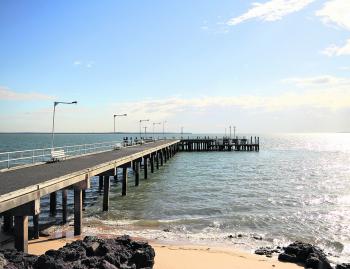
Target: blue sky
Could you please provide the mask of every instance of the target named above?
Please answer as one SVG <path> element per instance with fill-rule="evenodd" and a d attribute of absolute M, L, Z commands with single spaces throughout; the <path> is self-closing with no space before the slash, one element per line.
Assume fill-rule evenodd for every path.
<path fill-rule="evenodd" d="M 350 131 L 348 119 L 350 108 L 350 0 L 268 0 L 253 1 L 243 0 L 219 1 L 71 1 L 4 1 L 0 5 L 0 131 L 50 131 L 53 100 L 64 101 L 78 100 L 78 106 L 58 106 L 56 130 L 65 132 L 100 131 L 113 131 L 113 113 L 128 113 L 128 117 L 119 120 L 118 127 L 122 131 L 138 131 L 138 119 L 149 118 L 150 123 L 167 120 L 169 131 L 179 131 L 182 125 L 185 131 L 198 132 L 223 132 L 225 127 L 235 125 L 243 132 L 325 132 Z"/>

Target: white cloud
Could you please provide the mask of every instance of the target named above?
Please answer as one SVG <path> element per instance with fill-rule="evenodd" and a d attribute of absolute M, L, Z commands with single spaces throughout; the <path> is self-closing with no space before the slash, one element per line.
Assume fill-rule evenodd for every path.
<path fill-rule="evenodd" d="M 321 17 L 321 19 L 325 24 L 329 25 L 348 30 L 350 30 L 350 0 L 329 0 L 323 5 L 322 9 L 318 10 L 316 13 L 317 16 Z M 333 56 L 350 55 L 350 39 L 348 39 L 345 44 L 340 46 L 335 44 L 332 44 L 320 52 L 328 56 Z"/>
<path fill-rule="evenodd" d="M 14 101 L 33 100 L 51 100 L 54 98 L 51 96 L 39 93 L 32 92 L 30 93 L 22 93 L 11 90 L 5 87 L 1 87 L 0 85 L 0 100 L 10 100 Z"/>
<path fill-rule="evenodd" d="M 337 77 L 329 75 L 322 75 L 324 76 L 319 76 L 303 78 L 292 78 L 284 79 L 283 82 L 290 83 L 292 83 L 299 87 L 311 87 L 309 86 L 318 87 L 323 87 L 327 86 L 328 87 L 330 86 L 335 87 L 346 86 L 350 86 L 350 79 L 348 78 Z"/>
<path fill-rule="evenodd" d="M 76 66 L 83 66 L 87 68 L 92 68 L 95 64 L 95 62 L 93 61 L 84 62 L 84 61 L 77 60 L 73 62 L 73 65 Z"/>
<path fill-rule="evenodd" d="M 253 3 L 251 9 L 245 13 L 237 17 L 231 19 L 226 23 L 229 25 L 236 25 L 251 19 L 259 19 L 263 21 L 276 21 L 281 19 L 285 16 L 292 13 L 299 11 L 306 7 L 308 5 L 316 0 L 271 0 L 264 3 Z"/>
<path fill-rule="evenodd" d="M 326 55 L 330 57 L 333 56 L 339 56 L 346 55 L 350 55 L 350 39 L 348 39 L 345 44 L 346 45 L 340 46 L 336 46 L 338 45 L 333 44 L 321 51 L 321 53 Z M 350 17 L 350 12 L 349 15 Z"/>
<path fill-rule="evenodd" d="M 326 87 L 323 89 L 313 89 L 300 92 L 289 91 L 280 95 L 270 96 L 245 95 L 237 96 L 211 96 L 188 99 L 182 98 L 173 98 L 158 100 L 150 100 L 135 102 L 114 104 L 123 111 L 130 111 L 130 114 L 136 119 L 141 116 L 151 118 L 154 120 L 161 120 L 173 116 L 200 114 L 212 110 L 216 111 L 221 109 L 230 108 L 235 108 L 252 110 L 256 109 L 266 111 L 285 111 L 289 109 L 296 109 L 305 108 L 312 109 L 321 108 L 333 110 L 337 110 L 346 108 L 350 108 L 350 91 L 349 87 L 344 87 L 330 88 Z"/>
<path fill-rule="evenodd" d="M 316 13 L 316 15 L 321 17 L 323 22 L 326 24 L 335 25 L 339 27 L 344 28 L 348 30 L 350 30 L 350 1 L 348 0 L 329 0 L 323 5 L 322 9 L 318 10 Z"/>

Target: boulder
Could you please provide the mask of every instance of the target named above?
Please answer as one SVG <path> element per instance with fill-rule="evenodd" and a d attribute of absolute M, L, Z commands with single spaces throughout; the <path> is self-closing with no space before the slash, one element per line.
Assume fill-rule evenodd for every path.
<path fill-rule="evenodd" d="M 23 269 L 27 268 L 38 269 L 86 269 L 90 268 L 113 269 L 148 269 L 153 268 L 155 253 L 153 248 L 147 243 L 134 241 L 128 236 L 124 236 L 111 239 L 102 239 L 95 237 L 91 237 L 87 236 L 82 240 L 75 241 L 57 250 L 49 250 L 44 254 L 40 256 L 30 255 L 14 250 L 6 250 L 0 251 L 0 265 L 2 256 L 5 263 L 4 269 Z"/>
<path fill-rule="evenodd" d="M 304 265 L 306 268 L 319 269 L 332 269 L 332 268 L 324 252 L 319 248 L 310 244 L 297 241 L 284 248 L 284 253 L 281 253 L 278 258 L 280 261 L 296 263 Z"/>

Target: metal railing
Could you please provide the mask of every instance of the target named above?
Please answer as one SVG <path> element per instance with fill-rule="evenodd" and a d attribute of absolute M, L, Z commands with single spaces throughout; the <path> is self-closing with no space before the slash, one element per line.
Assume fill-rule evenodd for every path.
<path fill-rule="evenodd" d="M 33 164 L 43 162 L 47 162 L 52 160 L 52 151 L 64 151 L 65 157 L 70 157 L 82 155 L 90 153 L 95 153 L 110 150 L 117 149 L 126 146 L 123 141 L 112 141 L 108 142 L 103 142 L 90 144 L 72 145 L 50 148 L 36 149 L 19 151 L 5 152 L 0 152 L 0 169 L 9 168 L 16 166 L 29 164 Z"/>

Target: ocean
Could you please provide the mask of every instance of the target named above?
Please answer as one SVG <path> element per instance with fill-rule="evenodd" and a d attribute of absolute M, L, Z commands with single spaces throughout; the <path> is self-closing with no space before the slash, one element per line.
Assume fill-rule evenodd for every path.
<path fill-rule="evenodd" d="M 334 261 L 350 262 L 350 134 L 339 133 L 335 134 L 252 134 L 260 137 L 260 152 L 180 152 L 146 180 L 141 177 L 140 186 L 135 188 L 131 171 L 129 177 L 128 196 L 121 197 L 121 183 L 112 181 L 112 189 L 110 199 L 110 211 L 101 212 L 102 197 L 97 190 L 97 178 L 93 178 L 92 187 L 86 194 L 84 217 L 84 232 L 93 234 L 105 231 L 117 234 L 126 234 L 167 242 L 221 245 L 251 251 L 260 246 L 282 246 L 296 240 L 300 240 L 316 244 L 331 254 L 330 259 Z M 50 147 L 50 134 L 0 134 L 0 151 Z M 118 140 L 123 136 L 136 136 L 131 134 L 125 135 L 101 134 L 56 134 L 56 146 Z M 41 222 L 47 222 L 59 219 L 60 210 L 56 219 L 48 215 L 48 198 L 42 198 Z M 215 136 L 220 134 L 193 134 L 190 136 Z"/>

